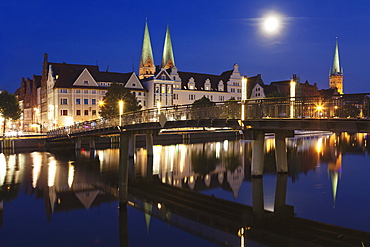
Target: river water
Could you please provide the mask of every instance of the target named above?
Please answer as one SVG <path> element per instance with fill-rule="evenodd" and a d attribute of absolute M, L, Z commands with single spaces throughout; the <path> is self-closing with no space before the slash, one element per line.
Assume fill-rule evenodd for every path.
<path fill-rule="evenodd" d="M 120 206 L 117 197 L 119 162 L 119 149 L 105 149 L 92 152 L 85 150 L 77 153 L 72 150 L 42 152 L 38 151 L 12 154 L 0 154 L 0 247 L 17 246 L 277 246 L 271 243 L 240 237 L 240 233 L 223 231 L 189 220 L 184 216 L 178 216 L 168 211 L 162 218 L 154 215 L 155 211 L 162 212 L 158 205 L 151 205 L 146 198 L 134 199 L 142 201 L 143 211 L 129 198 L 128 208 Z M 258 180 L 265 210 L 274 211 L 274 204 L 282 193 L 286 205 L 293 209 L 296 217 L 362 231 L 370 233 L 370 178 L 370 160 L 367 134 L 339 134 L 322 133 L 314 135 L 302 135 L 287 139 L 288 174 L 284 175 L 286 179 L 286 188 L 277 192 L 277 181 L 279 177 L 276 173 L 273 137 L 266 137 L 265 142 L 264 167 L 264 175 Z M 160 182 L 186 190 L 249 206 L 253 206 L 253 180 L 250 175 L 252 152 L 252 142 L 244 140 L 191 144 L 180 144 L 154 147 L 153 160 L 147 158 L 145 148 L 137 148 L 135 158 L 129 169 L 129 180 L 138 183 L 153 176 Z"/>

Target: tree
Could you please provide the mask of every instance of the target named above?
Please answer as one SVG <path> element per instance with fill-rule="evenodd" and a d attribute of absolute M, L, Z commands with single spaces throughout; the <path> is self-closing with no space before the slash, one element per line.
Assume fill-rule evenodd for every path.
<path fill-rule="evenodd" d="M 211 99 L 205 97 L 204 95 L 201 99 L 197 100 L 194 101 L 192 105 L 193 108 L 201 108 L 213 106 L 216 104 L 210 100 Z"/>
<path fill-rule="evenodd" d="M 21 114 L 21 110 L 19 106 L 19 102 L 14 94 L 10 94 L 7 90 L 4 90 L 0 95 L 0 115 L 4 118 L 3 135 L 5 134 L 6 126 L 6 121 L 11 119 L 12 120 L 17 120 L 20 118 Z"/>
<path fill-rule="evenodd" d="M 193 102 L 191 111 L 192 113 L 192 118 L 195 119 L 202 119 L 215 118 L 215 114 L 214 110 L 215 110 L 213 106 L 216 104 L 209 99 L 204 96 L 202 98 Z"/>
<path fill-rule="evenodd" d="M 116 83 L 112 83 L 108 88 L 107 92 L 103 98 L 103 102 L 100 105 L 100 111 L 101 109 L 100 115 L 105 118 L 116 117 L 119 113 L 119 101 L 123 100 L 123 113 L 140 110 L 141 108 L 135 96 L 131 93 L 129 89 L 126 88 L 122 85 Z"/>

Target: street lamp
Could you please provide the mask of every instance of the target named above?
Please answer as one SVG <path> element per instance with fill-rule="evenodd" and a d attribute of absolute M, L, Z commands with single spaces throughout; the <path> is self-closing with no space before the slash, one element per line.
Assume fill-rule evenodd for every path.
<path fill-rule="evenodd" d="M 245 75 L 242 79 L 242 99 L 241 104 L 242 102 L 241 107 L 241 119 L 242 121 L 246 119 L 246 111 L 245 107 L 247 98 L 247 78 Z"/>
<path fill-rule="evenodd" d="M 123 100 L 120 100 L 119 103 L 119 126 L 123 125 L 122 124 L 122 120 L 123 110 Z"/>
<path fill-rule="evenodd" d="M 294 118 L 294 104 L 296 93 L 296 82 L 293 78 L 290 82 L 290 118 Z"/>

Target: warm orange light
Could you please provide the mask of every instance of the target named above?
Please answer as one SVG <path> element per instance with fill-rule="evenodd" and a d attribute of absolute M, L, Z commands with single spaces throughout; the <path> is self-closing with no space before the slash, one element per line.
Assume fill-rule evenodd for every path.
<path fill-rule="evenodd" d="M 323 110 L 323 106 L 321 105 L 317 105 L 316 108 L 317 111 L 322 111 Z"/>
<path fill-rule="evenodd" d="M 99 106 L 103 106 L 105 104 L 104 101 L 99 101 Z"/>

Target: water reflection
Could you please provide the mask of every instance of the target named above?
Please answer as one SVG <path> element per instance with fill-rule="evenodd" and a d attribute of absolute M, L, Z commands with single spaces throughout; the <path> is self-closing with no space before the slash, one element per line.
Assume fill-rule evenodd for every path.
<path fill-rule="evenodd" d="M 62 152 L 36 152 L 25 154 L 0 155 L 0 227 L 3 223 L 4 205 L 17 198 L 22 189 L 26 194 L 44 198 L 45 212 L 49 222 L 53 213 L 79 209 L 88 209 L 106 202 L 117 200 L 119 164 L 119 149 L 114 149 L 92 151 L 83 151 L 73 154 Z M 194 191 L 205 191 L 217 188 L 231 192 L 234 198 L 238 198 L 244 181 L 251 182 L 253 215 L 263 217 L 267 208 L 264 202 L 263 179 L 253 179 L 250 173 L 252 154 L 252 145 L 250 141 L 225 141 L 216 143 L 196 144 L 182 144 L 166 146 L 155 146 L 153 150 L 153 157 L 148 157 L 145 149 L 141 148 L 136 149 L 136 153 L 132 165 L 129 170 L 130 180 L 134 183 L 153 176 L 158 177 L 161 182 L 169 185 Z M 286 204 L 287 177 L 294 183 L 303 174 L 318 170 L 323 164 L 327 163 L 327 170 L 332 186 L 332 200 L 334 206 L 338 193 L 338 188 L 342 172 L 342 160 L 348 154 L 369 155 L 369 149 L 367 144 L 368 136 L 364 134 L 351 134 L 344 133 L 340 134 L 313 136 L 305 136 L 287 139 L 288 175 L 277 175 L 274 207 L 268 209 L 281 215 L 293 212 Z M 143 201 L 143 210 L 146 214 L 146 223 L 149 230 L 150 215 L 158 211 L 158 217 L 172 222 L 174 209 L 164 204 L 158 204 L 154 202 Z M 276 173 L 275 156 L 275 143 L 272 136 L 265 139 L 264 170 L 265 175 Z M 128 242 L 127 227 L 127 207 L 120 207 L 120 231 L 122 244 Z M 140 205 L 139 201 L 131 202 L 132 205 Z M 240 230 L 240 236 L 244 237 L 244 230 Z M 183 216 L 178 215 L 178 220 Z"/>

